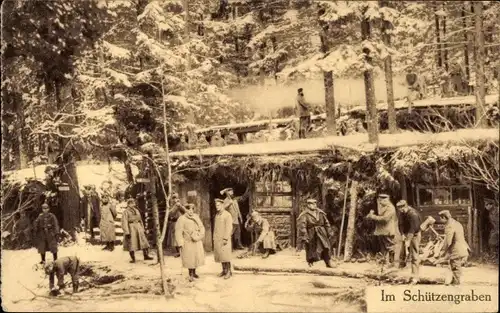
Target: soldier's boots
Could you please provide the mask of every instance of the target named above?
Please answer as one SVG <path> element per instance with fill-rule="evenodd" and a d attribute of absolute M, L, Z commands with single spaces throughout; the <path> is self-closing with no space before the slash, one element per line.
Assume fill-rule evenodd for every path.
<path fill-rule="evenodd" d="M 196 272 L 196 269 L 193 269 L 193 277 L 196 279 L 200 278 L 199 277 Z"/>
<path fill-rule="evenodd" d="M 265 259 L 269 257 L 270 253 L 269 249 L 266 249 L 266 250 L 263 255 L 262 258 Z"/>
<path fill-rule="evenodd" d="M 188 269 L 189 273 L 188 281 L 189 280 L 191 282 L 193 282 L 195 277 L 194 276 L 194 269 Z"/>
<path fill-rule="evenodd" d="M 143 250 L 144 260 L 153 260 L 153 258 L 148 255 L 148 249 L 145 249 Z"/>
<path fill-rule="evenodd" d="M 129 254 L 131 258 L 130 264 L 131 263 L 135 263 L 136 261 L 135 257 L 135 253 L 134 251 L 130 251 Z"/>
<path fill-rule="evenodd" d="M 229 279 L 232 275 L 231 266 L 230 262 L 226 262 L 226 274 L 224 275 L 224 279 Z"/>
<path fill-rule="evenodd" d="M 222 262 L 222 272 L 217 276 L 219 277 L 223 277 L 225 276 L 227 271 L 226 262 Z"/>

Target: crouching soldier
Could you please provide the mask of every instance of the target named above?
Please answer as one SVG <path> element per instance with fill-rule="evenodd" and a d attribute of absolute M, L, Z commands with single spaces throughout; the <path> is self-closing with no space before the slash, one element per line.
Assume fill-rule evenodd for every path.
<path fill-rule="evenodd" d="M 440 252 L 439 257 L 444 258 L 449 260 L 450 268 L 452 272 L 452 279 L 450 283 L 453 285 L 460 285 L 462 273 L 462 266 L 466 263 L 470 249 L 465 238 L 463 226 L 456 220 L 452 218 L 451 213 L 447 210 L 443 210 L 438 213 L 440 218 L 441 223 L 445 224 L 445 236 L 444 243 Z M 446 282 L 447 286 L 448 282 Z"/>
<path fill-rule="evenodd" d="M 273 230 L 271 230 L 269 223 L 266 219 L 261 217 L 259 213 L 255 211 L 253 211 L 250 217 L 245 224 L 245 229 L 248 231 L 253 231 L 256 233 L 257 237 L 254 248 L 255 250 L 259 249 L 263 254 L 262 258 L 267 258 L 271 254 L 275 254 L 276 250 L 275 235 Z"/>
<path fill-rule="evenodd" d="M 70 274 L 72 282 L 73 293 L 77 293 L 79 285 L 79 269 L 80 261 L 78 257 L 74 256 L 66 256 L 50 262 L 46 263 L 45 268 L 45 272 L 49 277 L 49 286 L 51 291 L 51 295 L 56 295 L 59 293 L 65 293 L 64 290 L 65 285 L 64 282 L 64 275 Z M 54 286 L 54 276 L 57 276 L 58 282 L 58 290 Z"/>

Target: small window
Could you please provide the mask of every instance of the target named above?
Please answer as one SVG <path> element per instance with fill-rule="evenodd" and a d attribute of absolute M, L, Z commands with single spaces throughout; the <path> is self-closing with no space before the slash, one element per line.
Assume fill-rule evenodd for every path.
<path fill-rule="evenodd" d="M 434 193 L 433 204 L 436 205 L 446 205 L 451 204 L 451 193 L 449 189 L 447 188 L 436 188 L 438 189 L 434 189 Z"/>
<path fill-rule="evenodd" d="M 422 189 L 419 189 L 419 204 L 424 206 L 428 205 L 432 205 L 433 201 L 433 193 L 431 189 L 424 188 L 420 188 Z"/>
<path fill-rule="evenodd" d="M 452 200 L 452 204 L 460 205 L 465 204 L 469 204 L 470 202 L 470 189 L 467 187 L 464 186 L 460 187 L 456 187 L 452 188 L 451 193 Z"/>

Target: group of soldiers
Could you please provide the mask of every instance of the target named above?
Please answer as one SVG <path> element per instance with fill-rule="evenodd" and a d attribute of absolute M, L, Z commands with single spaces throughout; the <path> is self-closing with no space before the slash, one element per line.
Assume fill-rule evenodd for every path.
<path fill-rule="evenodd" d="M 271 254 L 276 253 L 275 235 L 268 221 L 255 211 L 250 214 L 244 223 L 238 202 L 241 198 L 235 198 L 233 188 L 224 188 L 220 193 L 225 199 L 218 198 L 214 200 L 216 209 L 213 237 L 215 263 L 221 263 L 222 270 L 219 276 L 228 279 L 232 276 L 231 263 L 233 247 L 237 250 L 245 249 L 241 241 L 242 224 L 247 231 L 255 232 L 257 238 L 252 250 L 261 252 L 263 258 L 267 258 Z M 205 264 L 205 254 L 203 246 L 203 241 L 205 237 L 205 228 L 195 208 L 196 199 L 190 199 L 186 205 L 181 204 L 177 194 L 172 196 L 174 204 L 171 209 L 174 217 L 170 222 L 170 228 L 174 230 L 172 238 L 181 258 L 183 267 L 188 269 L 190 282 L 200 277 L 195 270 Z"/>
<path fill-rule="evenodd" d="M 238 204 L 244 197 L 235 197 L 233 188 L 224 188 L 220 193 L 225 199 L 214 199 L 216 210 L 213 238 L 215 261 L 222 264 L 222 270 L 219 276 L 227 279 L 232 276 L 231 263 L 233 249 L 244 249 L 241 240 L 241 233 L 244 229 L 255 234 L 255 242 L 250 249 L 261 252 L 263 258 L 267 258 L 278 250 L 273 229 L 268 220 L 255 211 L 248 215 L 245 223 Z M 417 284 L 419 280 L 419 250 L 423 223 L 419 212 L 402 200 L 393 205 L 389 195 L 381 193 L 377 198 L 377 214 L 372 210 L 365 218 L 374 222 L 376 227 L 373 235 L 377 238 L 388 267 L 400 267 L 402 259 L 407 257 L 402 252 L 407 250 L 411 263 L 412 277 L 410 283 Z M 175 247 L 184 268 L 188 269 L 190 282 L 199 277 L 195 270 L 204 264 L 205 255 L 203 244 L 205 237 L 205 229 L 196 209 L 197 199 L 191 197 L 186 204 L 182 204 L 177 193 L 173 193 L 168 225 L 167 241 L 169 246 Z M 34 230 L 37 235 L 37 248 L 46 272 L 50 277 L 51 292 L 58 293 L 64 290 L 64 274 L 71 274 L 74 292 L 78 292 L 78 272 L 80 261 L 75 255 L 58 258 L 58 238 L 60 230 L 56 216 L 51 212 L 49 207 L 45 202 L 42 206 L 42 212 L 33 223 Z M 307 200 L 307 206 L 297 218 L 297 237 L 299 246 L 305 249 L 307 263 L 311 266 L 318 261 L 324 261 L 327 267 L 333 267 L 331 245 L 333 233 L 325 212 L 318 207 L 315 199 L 311 198 Z M 445 225 L 444 242 L 439 257 L 448 260 L 453 276 L 449 284 L 458 285 L 462 274 L 461 269 L 467 260 L 470 250 L 465 238 L 463 226 L 451 216 L 450 210 L 439 211 L 440 222 Z M 128 198 L 122 213 L 123 250 L 129 252 L 131 264 L 136 262 L 135 251 L 143 251 L 144 260 L 153 260 L 149 255 L 150 246 L 146 235 L 142 216 L 134 198 Z M 114 223 L 118 213 L 109 193 L 103 193 L 100 200 L 99 215 L 93 214 L 89 216 L 91 226 L 98 221 L 100 228 L 101 242 L 105 245 L 103 249 L 113 251 L 116 238 Z M 492 226 L 489 242 L 494 248 L 498 248 L 498 208 L 492 200 L 485 200 Z M 53 261 L 46 262 L 46 252 L 52 252 Z M 58 277 L 58 289 L 54 289 L 54 275 Z"/>
<path fill-rule="evenodd" d="M 377 203 L 378 205 L 378 215 L 371 211 L 365 218 L 375 222 L 375 227 L 374 235 L 378 240 L 386 261 L 389 267 L 399 267 L 402 259 L 406 256 L 402 253 L 407 246 L 411 264 L 412 277 L 409 284 L 417 284 L 419 281 L 419 269 L 420 265 L 419 254 L 419 250 L 421 239 L 423 229 L 421 227 L 423 223 L 419 212 L 407 204 L 405 200 L 398 201 L 395 207 L 391 202 L 388 194 L 379 194 Z M 446 281 L 446 284 L 459 285 L 462 274 L 462 268 L 466 262 L 469 255 L 470 249 L 466 241 L 464 233 L 464 229 L 460 222 L 453 218 L 449 210 L 443 210 L 438 213 L 441 223 L 444 224 L 444 242 L 435 264 L 448 260 L 452 273 L 452 277 L 451 281 Z M 395 208 L 399 211 L 399 219 Z"/>

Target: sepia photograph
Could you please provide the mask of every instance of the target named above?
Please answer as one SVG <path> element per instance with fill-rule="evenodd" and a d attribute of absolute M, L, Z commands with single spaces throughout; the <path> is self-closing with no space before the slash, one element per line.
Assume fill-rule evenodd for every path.
<path fill-rule="evenodd" d="M 500 55 L 500 1 L 407 1 L 263 0 L 3 0 L 1 8 L 1 303 L 4 312 L 498 312 L 499 293 Z"/>

